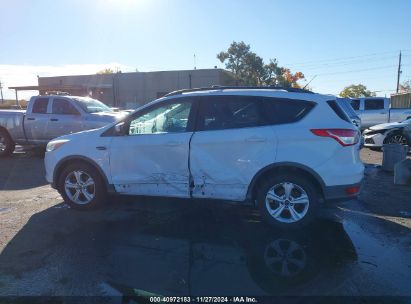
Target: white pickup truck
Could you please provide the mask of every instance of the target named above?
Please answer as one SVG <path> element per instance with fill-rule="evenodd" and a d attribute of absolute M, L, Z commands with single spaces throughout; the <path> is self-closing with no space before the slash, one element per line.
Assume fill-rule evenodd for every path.
<path fill-rule="evenodd" d="M 364 98 L 355 98 L 350 100 L 351 105 L 361 120 L 361 128 L 366 129 L 372 126 L 385 123 L 392 122 L 399 122 L 411 118 L 411 109 L 403 108 L 390 108 L 390 98 L 374 97 L 366 97 Z"/>
<path fill-rule="evenodd" d="M 10 155 L 14 150 L 16 144 L 25 145 L 45 146 L 52 139 L 64 135 L 91 129 L 99 128 L 116 121 L 129 114 L 126 112 L 115 112 L 110 108 L 101 102 L 92 98 L 72 96 L 50 95 L 44 96 L 35 96 L 30 99 L 27 110 L 0 110 L 0 157 Z"/>

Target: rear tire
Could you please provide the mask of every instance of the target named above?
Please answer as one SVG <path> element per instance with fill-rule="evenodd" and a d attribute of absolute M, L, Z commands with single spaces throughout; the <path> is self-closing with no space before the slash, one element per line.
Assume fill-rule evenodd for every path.
<path fill-rule="evenodd" d="M 271 177 L 262 183 L 258 189 L 257 196 L 257 201 L 260 212 L 266 223 L 274 227 L 282 229 L 299 229 L 309 224 L 315 218 L 320 196 L 319 191 L 311 181 L 305 177 L 286 173 L 281 173 Z"/>
<path fill-rule="evenodd" d="M 81 210 L 91 210 L 99 208 L 106 202 L 107 194 L 105 184 L 102 177 L 96 168 L 86 163 L 80 162 L 71 164 L 64 168 L 59 178 L 58 184 L 58 188 L 66 204 L 67 204 L 74 209 Z"/>
<path fill-rule="evenodd" d="M 0 129 L 0 157 L 5 157 L 9 156 L 14 152 L 15 148 L 15 144 L 7 131 L 3 129 Z"/>

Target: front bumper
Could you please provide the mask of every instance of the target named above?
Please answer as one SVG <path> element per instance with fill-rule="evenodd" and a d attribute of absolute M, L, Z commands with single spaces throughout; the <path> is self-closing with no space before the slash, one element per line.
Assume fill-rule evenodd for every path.
<path fill-rule="evenodd" d="M 364 146 L 367 147 L 378 147 L 378 148 L 383 146 L 386 135 L 382 133 L 377 133 L 379 134 L 375 134 L 369 135 L 365 134 L 363 135 L 364 139 Z"/>
<path fill-rule="evenodd" d="M 54 169 L 57 164 L 57 160 L 54 153 L 52 152 L 46 152 L 45 155 L 44 162 L 45 166 L 46 176 L 45 176 L 48 183 L 54 188 L 56 188 L 56 186 L 54 182 Z"/>

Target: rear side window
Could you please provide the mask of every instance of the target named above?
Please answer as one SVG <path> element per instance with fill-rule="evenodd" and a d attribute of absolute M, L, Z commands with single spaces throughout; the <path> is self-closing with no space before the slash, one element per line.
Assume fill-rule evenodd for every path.
<path fill-rule="evenodd" d="M 384 109 L 384 100 L 382 99 L 368 99 L 370 100 L 365 100 L 364 110 L 379 110 Z"/>
<path fill-rule="evenodd" d="M 352 100 L 351 101 L 351 105 L 354 110 L 359 110 L 360 108 L 360 100 L 356 99 Z"/>
<path fill-rule="evenodd" d="M 264 112 L 268 117 L 268 124 L 283 124 L 296 122 L 306 116 L 310 111 L 316 104 L 314 102 L 298 100 L 291 99 L 277 98 L 262 97 L 264 105 Z"/>
<path fill-rule="evenodd" d="M 266 117 L 263 112 L 262 103 L 252 98 L 245 96 L 227 96 L 212 96 L 204 97 L 201 103 L 200 112 L 200 116 L 198 128 L 200 130 L 215 130 L 241 128 L 261 126 L 266 123 Z"/>
<path fill-rule="evenodd" d="M 328 104 L 337 115 L 342 119 L 348 122 L 350 122 L 350 120 L 348 116 L 344 111 L 338 104 L 335 100 L 334 100 L 327 101 Z"/>
<path fill-rule="evenodd" d="M 32 113 L 42 114 L 46 114 L 47 113 L 47 109 L 49 100 L 48 98 L 39 98 L 35 99 L 32 110 Z"/>

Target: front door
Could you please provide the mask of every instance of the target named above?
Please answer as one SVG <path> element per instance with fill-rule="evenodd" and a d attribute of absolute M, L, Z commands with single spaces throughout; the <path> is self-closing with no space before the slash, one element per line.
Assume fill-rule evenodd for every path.
<path fill-rule="evenodd" d="M 190 121 L 194 111 L 194 103 L 186 98 L 177 98 L 150 107 L 135 114 L 126 125 L 126 135 L 113 137 L 111 144 L 110 163 L 112 180 L 117 192 L 125 194 L 159 196 L 189 197 L 189 169 L 188 165 L 189 151 L 189 145 L 192 134 Z"/>
<path fill-rule="evenodd" d="M 48 139 L 50 140 L 54 138 L 68 134 L 79 132 L 83 130 L 83 120 L 81 115 L 79 111 L 73 106 L 69 100 L 63 98 L 55 97 L 52 102 L 52 109 L 50 117 L 48 123 L 47 131 Z"/>

